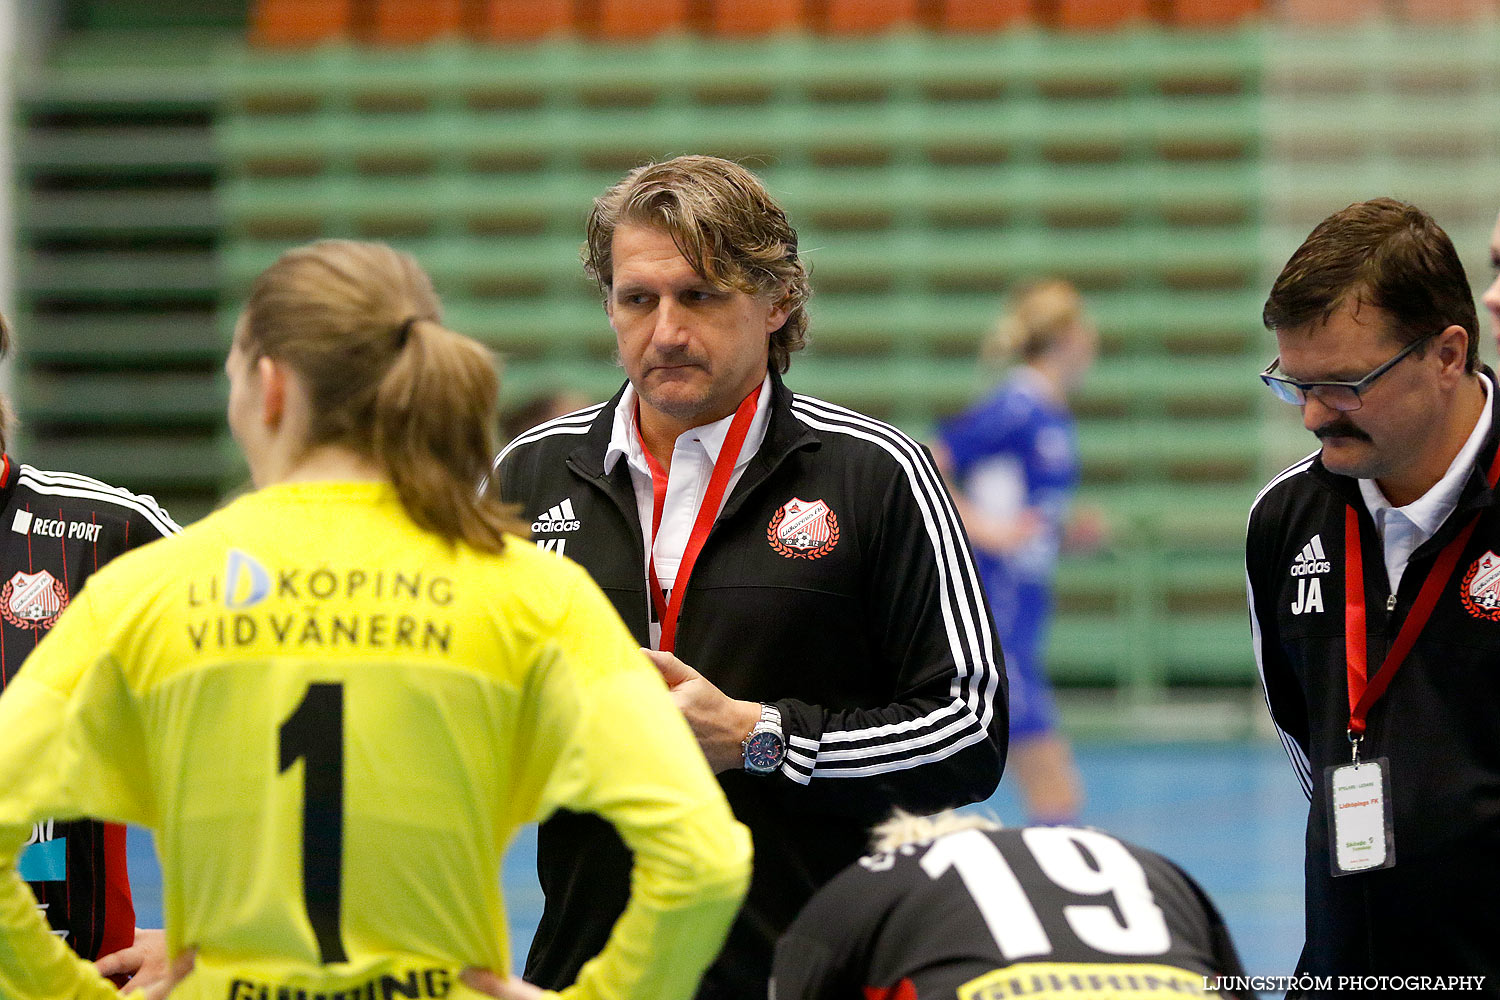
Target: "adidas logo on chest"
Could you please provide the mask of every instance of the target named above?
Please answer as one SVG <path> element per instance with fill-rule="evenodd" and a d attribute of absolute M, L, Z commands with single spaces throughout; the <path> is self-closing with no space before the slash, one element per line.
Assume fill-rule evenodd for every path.
<path fill-rule="evenodd" d="M 581 521 L 576 517 L 570 496 L 540 514 L 531 526 L 532 533 L 537 535 L 570 532 L 578 530 L 581 526 Z"/>
<path fill-rule="evenodd" d="M 1331 571 L 1331 563 L 1327 560 L 1323 547 L 1320 534 L 1315 534 L 1303 547 L 1293 561 L 1289 574 L 1294 578 L 1326 574 Z"/>
<path fill-rule="evenodd" d="M 1327 559 L 1320 534 L 1315 534 L 1302 548 L 1291 564 L 1289 575 L 1297 581 L 1297 594 L 1291 605 L 1292 614 L 1300 616 L 1311 613 L 1319 613 L 1325 611 L 1321 588 L 1321 578 L 1332 571 L 1331 561 Z"/>

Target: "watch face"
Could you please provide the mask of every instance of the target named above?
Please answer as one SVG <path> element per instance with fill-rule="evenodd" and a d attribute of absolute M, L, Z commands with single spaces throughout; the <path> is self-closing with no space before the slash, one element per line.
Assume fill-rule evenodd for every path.
<path fill-rule="evenodd" d="M 764 773 L 774 770 L 781 764 L 784 748 L 784 741 L 777 733 L 769 731 L 761 731 L 751 735 L 745 744 L 744 758 L 746 768 L 753 771 Z"/>

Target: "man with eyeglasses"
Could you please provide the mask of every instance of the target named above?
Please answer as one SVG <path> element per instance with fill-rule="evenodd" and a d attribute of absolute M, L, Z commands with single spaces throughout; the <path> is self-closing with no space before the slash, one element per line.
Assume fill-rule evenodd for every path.
<path fill-rule="evenodd" d="M 1254 502 L 1248 527 L 1247 572 L 1253 643 L 1273 719 L 1311 804 L 1306 833 L 1306 942 L 1298 972 L 1337 976 L 1481 974 L 1485 990 L 1500 990 L 1500 926 L 1493 901 L 1500 886 L 1500 510 L 1493 372 L 1477 362 L 1477 312 L 1464 270 L 1447 235 L 1420 209 L 1388 198 L 1345 207 L 1319 224 L 1281 271 L 1264 308 L 1264 322 L 1275 334 L 1280 355 L 1260 376 L 1278 398 L 1297 406 L 1322 448 L 1275 477 Z"/>

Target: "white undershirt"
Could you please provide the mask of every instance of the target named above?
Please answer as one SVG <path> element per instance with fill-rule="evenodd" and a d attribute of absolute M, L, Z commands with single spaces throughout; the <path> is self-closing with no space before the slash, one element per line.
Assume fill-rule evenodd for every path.
<path fill-rule="evenodd" d="M 712 472 L 735 415 L 731 414 L 721 419 L 683 432 L 674 443 L 660 528 L 654 541 L 655 566 L 660 585 L 670 593 Z M 615 411 L 611 438 L 603 464 L 607 474 L 623 456 L 631 475 L 645 548 L 652 549 L 651 531 L 654 506 L 653 480 L 636 426 L 637 396 L 633 386 L 627 386 Z M 724 494 L 727 499 L 762 443 L 768 426 L 772 393 L 769 374 L 763 382 L 756 410 Z M 653 622 L 652 637 L 654 646 L 659 627 Z M 644 563 L 641 572 L 648 573 Z"/>
<path fill-rule="evenodd" d="M 1492 387 L 1488 378 L 1480 372 L 1480 380 L 1485 392 L 1485 404 L 1471 433 L 1441 479 L 1420 498 L 1402 507 L 1392 507 L 1374 480 L 1359 479 L 1360 490 L 1383 544 L 1384 558 L 1391 594 L 1395 594 L 1412 553 L 1435 534 L 1456 506 L 1491 424 L 1491 408 Z"/>

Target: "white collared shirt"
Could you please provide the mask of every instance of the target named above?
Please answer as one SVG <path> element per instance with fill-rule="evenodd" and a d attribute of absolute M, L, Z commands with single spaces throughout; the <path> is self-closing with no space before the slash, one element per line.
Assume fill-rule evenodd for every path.
<path fill-rule="evenodd" d="M 667 593 L 671 590 L 712 472 L 733 420 L 734 413 L 720 420 L 685 431 L 674 443 L 660 528 L 653 543 L 658 582 Z M 608 474 L 621 457 L 626 460 L 635 494 L 644 544 L 649 553 L 653 548 L 651 533 L 654 504 L 653 478 L 636 428 L 637 396 L 633 386 L 628 384 L 615 411 L 612 433 L 603 465 Z M 726 500 L 764 440 L 769 420 L 772 393 L 769 374 L 763 382 L 755 413 L 725 492 Z M 652 623 L 653 647 L 658 626 Z M 648 573 L 644 563 L 641 572 Z"/>
<path fill-rule="evenodd" d="M 1384 550 L 1384 558 L 1391 594 L 1395 595 L 1411 555 L 1417 548 L 1434 535 L 1454 509 L 1491 425 L 1490 402 L 1493 390 L 1488 377 L 1481 373 L 1479 377 L 1485 391 L 1485 404 L 1471 433 L 1441 479 L 1420 498 L 1402 507 L 1392 507 L 1374 480 L 1360 479 L 1359 484 L 1364 501 L 1373 519 Z"/>

